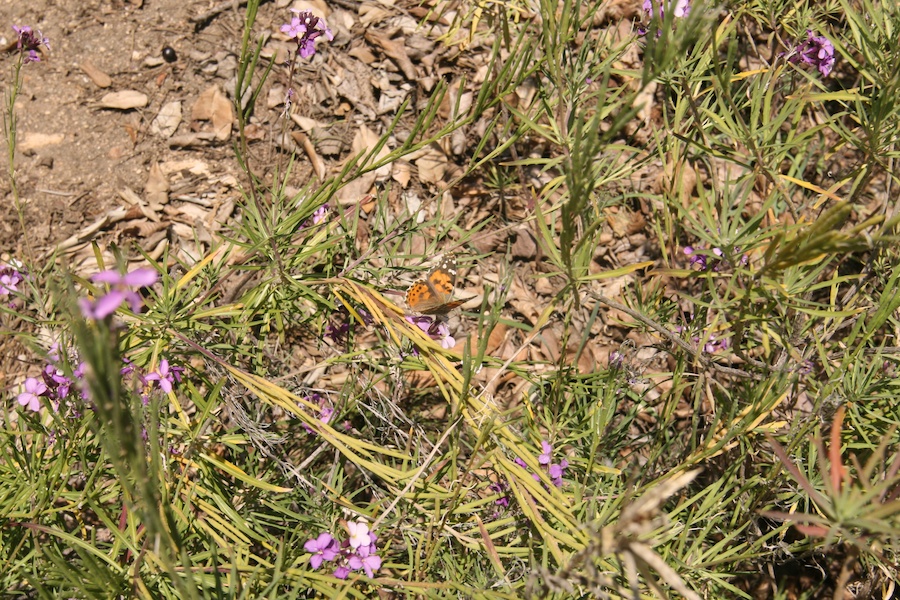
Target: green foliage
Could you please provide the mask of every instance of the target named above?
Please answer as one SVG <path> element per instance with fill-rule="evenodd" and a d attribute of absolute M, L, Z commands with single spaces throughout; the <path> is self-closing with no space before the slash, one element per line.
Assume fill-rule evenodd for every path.
<path fill-rule="evenodd" d="M 782 573 L 786 564 L 848 552 L 873 589 L 897 575 L 899 429 L 897 342 L 900 275 L 893 196 L 898 117 L 898 8 L 892 4 L 842 0 L 824 4 L 756 1 L 717 8 L 696 3 L 683 19 L 668 2 L 639 35 L 608 23 L 607 2 L 540 2 L 534 15 L 525 4 L 462 3 L 444 39 L 489 48 L 486 74 L 467 105 L 452 84 L 438 82 L 425 102 L 401 105 L 374 147 L 348 159 L 338 174 L 297 191 L 289 183 L 301 157 L 284 153 L 273 166 L 255 163 L 244 131 L 275 68 L 253 36 L 260 2 L 248 2 L 235 93 L 239 135 L 234 151 L 246 182 L 234 228 L 196 263 L 144 256 L 160 275 L 139 315 L 123 308 L 107 319 L 84 319 L 74 298 L 106 294 L 104 285 L 34 264 L 13 309 L 1 311 L 3 334 L 47 356 L 38 328 L 63 329 L 59 371 L 72 378 L 83 360 L 90 404 L 31 412 L 6 401 L 0 439 L 0 588 L 25 597 L 253 598 L 372 597 L 384 589 L 403 597 L 752 597 L 756 573 Z M 482 133 L 457 181 L 482 176 L 490 193 L 528 198 L 519 235 L 534 234 L 550 300 L 527 299 L 518 267 L 480 274 L 481 304 L 466 313 L 472 335 L 453 351 L 408 319 L 387 292 L 425 254 L 458 251 L 461 270 L 509 260 L 480 251 L 480 237 L 506 227 L 491 217 L 476 223 L 438 211 L 424 218 L 385 189 L 365 202 L 341 206 L 337 192 L 368 174 L 477 126 Z M 337 578 L 331 563 L 315 569 L 306 543 L 326 531 L 342 542 L 360 519 L 376 534 L 380 568 Z M 809 28 L 834 42 L 838 66 L 829 79 L 790 57 Z M 601 254 L 617 216 L 642 212 L 647 218 L 640 254 Z M 140 372 L 160 374 L 163 361 L 186 369 L 173 391 L 122 374 L 123 356 Z M 14 148 L 14 96 L 22 82 L 16 73 L 7 109 L 7 141 Z M 815 589 L 837 594 L 851 570 L 823 577 Z M 528 103 L 510 99 L 525 88 L 536 90 Z M 768 581 L 780 590 L 796 581 Z"/>

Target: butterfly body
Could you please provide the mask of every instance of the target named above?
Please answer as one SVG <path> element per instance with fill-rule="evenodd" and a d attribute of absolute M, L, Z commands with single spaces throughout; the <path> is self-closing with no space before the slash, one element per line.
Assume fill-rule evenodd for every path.
<path fill-rule="evenodd" d="M 414 283 L 408 290 L 406 294 L 406 303 L 412 311 L 425 315 L 443 315 L 464 303 L 464 300 L 452 301 L 452 297 L 455 285 L 457 273 L 457 262 L 455 256 L 446 256 L 438 266 L 431 270 L 425 278 Z"/>

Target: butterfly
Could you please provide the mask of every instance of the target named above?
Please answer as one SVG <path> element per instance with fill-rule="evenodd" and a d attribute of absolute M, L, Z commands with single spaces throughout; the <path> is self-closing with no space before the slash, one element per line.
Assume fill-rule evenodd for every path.
<path fill-rule="evenodd" d="M 457 273 L 457 262 L 456 257 L 451 255 L 445 257 L 439 265 L 428 273 L 427 277 L 414 283 L 408 290 L 406 294 L 406 302 L 410 309 L 417 313 L 427 315 L 445 315 L 451 310 L 463 304 L 466 300 L 451 301 L 455 285 Z"/>

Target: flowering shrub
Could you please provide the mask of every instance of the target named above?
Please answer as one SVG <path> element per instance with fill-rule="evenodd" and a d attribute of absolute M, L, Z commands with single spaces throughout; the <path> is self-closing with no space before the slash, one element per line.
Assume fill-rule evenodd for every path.
<path fill-rule="evenodd" d="M 94 283 L 106 283 L 112 288 L 108 293 L 92 301 L 85 298 L 80 301 L 80 308 L 85 319 L 102 320 L 117 310 L 126 301 L 134 313 L 139 313 L 142 306 L 142 298 L 135 289 L 152 285 L 158 280 L 158 274 L 153 269 L 143 268 L 125 274 L 121 274 L 113 270 L 109 270 L 98 273 L 90 278 Z"/>
<path fill-rule="evenodd" d="M 538 457 L 538 463 L 544 468 L 551 479 L 552 483 L 557 487 L 562 487 L 565 470 L 569 465 L 567 460 L 563 459 L 558 463 L 552 463 L 552 459 L 553 447 L 548 441 L 541 441 L 542 452 Z M 527 470 L 528 468 L 527 463 L 520 458 L 516 457 L 514 462 Z M 535 473 L 531 473 L 532 477 L 535 481 L 540 481 L 540 476 Z"/>
<path fill-rule="evenodd" d="M 674 18 L 683 18 L 688 16 L 691 8 L 690 4 L 690 0 L 675 0 L 673 11 Z M 642 9 L 652 18 L 654 15 L 653 4 L 653 0 L 644 0 Z M 660 15 L 660 19 L 664 19 L 665 10 L 664 5 L 666 4 L 665 0 L 656 0 L 656 3 L 659 7 Z"/>
<path fill-rule="evenodd" d="M 437 318 L 426 316 L 411 316 L 409 315 L 405 317 L 408 322 L 416 326 L 432 339 L 440 342 L 442 348 L 447 349 L 453 348 L 457 341 L 450 335 L 449 328 L 446 323 Z"/>
<path fill-rule="evenodd" d="M 6 265 L 0 266 L 0 300 L 9 300 L 11 296 L 19 293 L 18 285 L 24 280 L 25 276 L 22 271 L 22 264 L 14 260 Z"/>
<path fill-rule="evenodd" d="M 695 248 L 691 246 L 687 246 L 683 248 L 684 254 L 689 257 L 690 266 L 696 268 L 700 271 L 706 271 L 711 269 L 714 272 L 721 272 L 727 267 L 735 267 L 728 259 L 724 251 L 718 247 L 713 247 L 708 253 L 701 248 Z M 749 262 L 749 258 L 744 253 L 736 263 L 740 266 L 746 266 Z M 741 254 L 741 248 L 736 246 L 733 249 L 733 254 L 737 255 Z"/>
<path fill-rule="evenodd" d="M 296 41 L 298 54 L 303 58 L 308 58 L 314 55 L 316 51 L 316 39 L 324 35 L 330 41 L 334 39 L 333 33 L 327 26 L 325 20 L 314 15 L 309 11 L 302 11 L 295 9 L 290 10 L 295 13 L 290 22 L 281 26 L 280 31 Z"/>
<path fill-rule="evenodd" d="M 23 385 L 23 391 L 17 396 L 17 402 L 22 406 L 34 412 L 40 411 L 42 398 L 46 398 L 55 412 L 62 406 L 67 407 L 70 416 L 80 416 L 79 405 L 87 400 L 87 388 L 84 384 L 85 363 L 78 360 L 77 356 L 70 356 L 66 362 L 62 359 L 58 345 L 55 343 L 48 354 L 48 361 L 41 373 L 40 379 L 31 377 L 27 378 Z M 71 376 L 67 375 L 68 370 L 67 365 L 76 365 L 71 371 Z"/>
<path fill-rule="evenodd" d="M 24 62 L 40 62 L 40 56 L 38 52 L 41 46 L 49 50 L 50 47 L 48 38 L 44 37 L 40 31 L 35 32 L 30 26 L 18 26 L 14 25 L 12 26 L 17 36 L 17 48 L 25 57 Z"/>
<path fill-rule="evenodd" d="M 375 572 L 381 567 L 382 560 L 377 554 L 376 542 L 377 538 L 374 533 L 370 532 L 367 523 L 361 521 L 346 523 L 349 538 L 339 543 L 329 532 L 322 532 L 318 536 L 307 541 L 304 545 L 304 549 L 311 553 L 310 560 L 310 566 L 315 570 L 321 567 L 324 562 L 334 562 L 336 566 L 333 575 L 340 579 L 346 579 L 350 572 L 362 569 L 369 578 L 373 577 Z"/>
<path fill-rule="evenodd" d="M 833 44 L 823 36 L 816 36 L 811 30 L 807 30 L 807 40 L 799 44 L 791 51 L 787 55 L 787 60 L 792 63 L 809 65 L 817 69 L 823 77 L 827 77 L 834 68 L 835 61 Z"/>

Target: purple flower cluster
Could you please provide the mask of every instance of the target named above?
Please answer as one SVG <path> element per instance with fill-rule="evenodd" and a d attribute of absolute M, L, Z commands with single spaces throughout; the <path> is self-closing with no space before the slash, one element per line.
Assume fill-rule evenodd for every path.
<path fill-rule="evenodd" d="M 334 414 L 334 410 L 329 404 L 325 397 L 318 393 L 314 393 L 310 396 L 305 398 L 308 402 L 319 405 L 318 418 L 321 422 L 326 424 L 329 423 Z M 302 426 L 310 435 L 314 435 L 317 433 L 312 428 L 303 422 Z M 305 410 L 307 405 L 301 405 L 301 409 Z"/>
<path fill-rule="evenodd" d="M 695 267 L 700 271 L 706 271 L 711 269 L 714 272 L 721 272 L 727 267 L 733 266 L 721 248 L 715 247 L 708 253 L 702 248 L 695 248 L 691 246 L 686 246 L 683 250 L 684 254 L 689 257 L 690 266 Z M 749 259 L 745 253 L 738 261 L 738 266 L 747 266 Z M 733 249 L 735 256 L 741 253 L 740 247 L 735 246 Z"/>
<path fill-rule="evenodd" d="M 22 265 L 17 261 L 13 260 L 8 264 L 0 266 L 0 300 L 9 300 L 10 296 L 19 292 L 18 286 L 25 278 L 22 272 Z"/>
<path fill-rule="evenodd" d="M 789 52 L 787 54 L 787 60 L 792 63 L 798 63 L 812 66 L 818 70 L 824 78 L 828 76 L 834 67 L 835 61 L 833 44 L 823 36 L 816 36 L 811 30 L 807 30 L 807 40 L 799 44 Z"/>
<path fill-rule="evenodd" d="M 331 315 L 325 329 L 325 337 L 331 339 L 335 344 L 344 345 L 346 344 L 352 321 L 349 310 L 346 307 L 342 306 L 335 311 Z M 374 325 L 374 320 L 370 313 L 361 307 L 356 309 L 357 315 L 361 318 L 363 323 L 367 325 Z"/>
<path fill-rule="evenodd" d="M 690 4 L 690 0 L 674 0 L 673 14 L 675 18 L 684 18 L 688 16 L 691 8 Z M 643 10 L 652 18 L 654 15 L 653 4 L 653 0 L 644 0 L 643 5 Z M 666 4 L 666 0 L 656 0 L 656 2 L 659 7 L 661 21 L 664 17 L 664 4 Z"/>
<path fill-rule="evenodd" d="M 610 352 L 608 360 L 608 365 L 610 369 L 620 369 L 624 367 L 625 361 L 625 355 L 617 350 Z"/>
<path fill-rule="evenodd" d="M 46 398 L 50 403 L 54 411 L 58 411 L 61 405 L 69 408 L 70 416 L 76 417 L 81 415 L 76 406 L 87 399 L 87 388 L 84 384 L 85 363 L 72 356 L 68 363 L 77 365 L 71 372 L 71 377 L 66 374 L 65 363 L 61 360 L 58 345 L 54 344 L 47 356 L 49 361 L 41 373 L 40 379 L 31 377 L 27 378 L 23 385 L 24 391 L 18 395 L 16 402 L 34 412 L 39 412 L 42 404 L 41 398 Z"/>
<path fill-rule="evenodd" d="M 84 379 L 86 364 L 75 356 L 71 356 L 65 361 L 61 360 L 58 345 L 54 344 L 48 355 L 49 362 L 44 368 L 39 379 L 31 377 L 24 382 L 22 391 L 17 398 L 18 403 L 36 413 L 41 409 L 41 399 L 46 398 L 50 403 L 54 411 L 59 411 L 60 406 L 66 407 L 68 416 L 75 418 L 81 416 L 80 407 L 89 401 L 88 388 Z M 125 366 L 119 371 L 122 376 L 136 378 L 144 404 L 149 403 L 149 394 L 155 387 L 167 393 L 173 391 L 175 383 L 180 383 L 184 369 L 179 366 L 171 366 L 166 359 L 161 360 L 156 370 L 145 374 L 129 360 L 125 359 Z M 71 371 L 71 376 L 67 375 L 66 364 L 75 366 Z"/>
<path fill-rule="evenodd" d="M 311 218 L 313 225 L 317 225 L 322 223 L 326 220 L 329 211 L 329 207 L 327 203 L 326 203 L 316 209 Z"/>
<path fill-rule="evenodd" d="M 558 463 L 552 463 L 552 459 L 553 447 L 548 441 L 541 441 L 541 446 L 542 452 L 538 457 L 538 462 L 547 472 L 553 484 L 557 487 L 562 487 L 565 470 L 569 465 L 567 460 L 563 459 Z M 523 459 L 516 457 L 514 462 L 527 470 L 527 464 Z M 532 473 L 532 478 L 539 482 L 541 478 L 537 473 Z"/>
<path fill-rule="evenodd" d="M 509 505 L 509 498 L 506 493 L 508 489 L 506 485 L 500 482 L 494 482 L 489 485 L 489 490 L 500 495 L 493 503 L 507 509 Z"/>
<path fill-rule="evenodd" d="M 44 37 L 40 31 L 34 32 L 30 26 L 12 26 L 17 36 L 17 49 L 25 55 L 25 62 L 40 62 L 40 56 L 38 51 L 42 45 L 49 50 L 50 47 L 48 38 Z"/>
<path fill-rule="evenodd" d="M 279 30 L 296 41 L 298 54 L 303 58 L 308 58 L 314 55 L 316 51 L 315 40 L 323 35 L 330 41 L 334 39 L 333 33 L 327 26 L 325 20 L 314 15 L 309 11 L 302 11 L 295 9 L 290 9 L 294 14 L 290 23 L 282 25 Z"/>
<path fill-rule="evenodd" d="M 348 336 L 350 329 L 350 316 L 349 312 L 345 307 L 341 306 L 331 314 L 326 325 L 324 337 L 329 338 L 337 345 L 346 345 Z"/>
<path fill-rule="evenodd" d="M 125 359 L 125 366 L 119 371 L 123 378 L 130 378 L 137 381 L 137 387 L 140 391 L 143 405 L 149 404 L 150 394 L 154 388 L 162 391 L 167 394 L 173 391 L 175 384 L 181 382 L 184 369 L 183 367 L 170 365 L 167 359 L 162 359 L 155 370 L 145 373 L 137 366 L 129 360 Z"/>
<path fill-rule="evenodd" d="M 727 349 L 730 345 L 727 337 L 719 339 L 714 334 L 709 334 L 706 338 L 703 348 L 703 351 L 708 354 L 712 354 L 719 351 Z M 699 344 L 702 338 L 696 334 L 690 337 L 694 344 Z M 684 327 L 679 325 L 674 328 L 677 333 L 683 333 L 688 330 Z"/>
<path fill-rule="evenodd" d="M 719 351 L 727 349 L 729 346 L 729 342 L 728 338 L 718 339 L 714 335 L 710 335 L 703 347 L 704 352 L 708 354 L 712 354 Z M 695 342 L 699 343 L 699 338 L 694 338 Z"/>
<path fill-rule="evenodd" d="M 329 532 L 324 532 L 304 543 L 304 549 L 311 554 L 310 559 L 310 565 L 314 571 L 319 569 L 324 562 L 334 562 L 336 566 L 333 575 L 340 579 L 346 579 L 350 572 L 362 569 L 370 579 L 381 566 L 382 560 L 377 554 L 376 542 L 377 538 L 374 533 L 370 532 L 367 524 L 361 520 L 357 522 L 347 522 L 346 527 L 349 534 L 349 538 L 339 543 Z"/>
<path fill-rule="evenodd" d="M 183 372 L 185 368 L 178 366 L 171 366 L 166 359 L 162 359 L 159 364 L 156 370 L 148 373 L 141 378 L 145 386 L 145 392 L 151 390 L 155 381 L 157 387 L 167 394 L 173 391 L 175 384 L 181 382 Z"/>
<path fill-rule="evenodd" d="M 106 294 L 92 301 L 86 298 L 80 300 L 81 312 L 86 319 L 101 320 L 114 313 L 126 300 L 134 313 L 139 313 L 142 306 L 142 299 L 136 289 L 152 285 L 158 280 L 158 274 L 154 269 L 142 268 L 125 274 L 121 274 L 113 270 L 103 271 L 92 276 L 91 280 L 96 283 L 105 283 L 110 285 L 112 289 Z"/>
<path fill-rule="evenodd" d="M 691 9 L 690 0 L 673 0 L 667 4 L 673 8 L 673 14 L 676 19 L 688 17 Z M 652 19 L 654 16 L 654 0 L 644 0 L 642 8 L 647 15 Z M 655 0 L 660 12 L 659 17 L 660 21 L 664 19 L 666 0 Z M 648 29 L 644 25 L 640 25 L 636 30 L 639 36 L 644 36 L 648 33 Z M 656 37 L 661 37 L 662 31 L 657 28 Z"/>
<path fill-rule="evenodd" d="M 447 349 L 453 348 L 456 344 L 456 340 L 451 336 L 447 324 L 438 318 L 426 316 L 413 316 L 409 315 L 405 317 L 408 322 L 416 326 L 433 340 L 440 342 L 442 348 Z"/>

